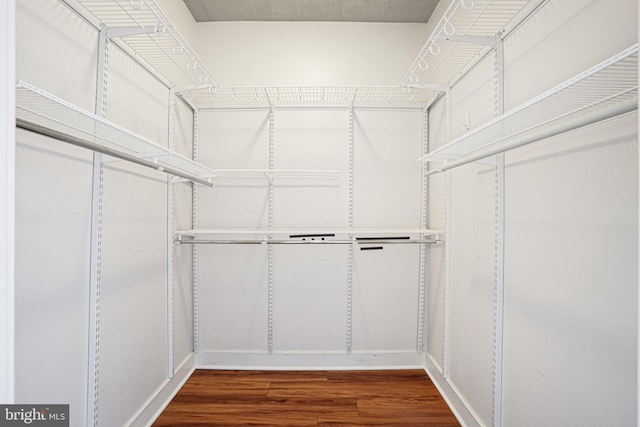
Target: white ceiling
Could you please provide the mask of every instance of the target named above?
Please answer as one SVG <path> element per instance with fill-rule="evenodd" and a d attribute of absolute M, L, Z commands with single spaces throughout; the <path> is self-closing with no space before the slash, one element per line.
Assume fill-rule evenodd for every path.
<path fill-rule="evenodd" d="M 416 23 L 426 23 L 434 10 L 439 0 L 183 0 L 197 22 L 226 21 L 298 21 L 365 22 Z"/>

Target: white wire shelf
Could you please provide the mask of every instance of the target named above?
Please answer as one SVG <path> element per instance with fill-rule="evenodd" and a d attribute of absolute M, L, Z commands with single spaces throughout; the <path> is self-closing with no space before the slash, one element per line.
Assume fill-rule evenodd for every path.
<path fill-rule="evenodd" d="M 222 87 L 210 89 L 203 88 L 181 94 L 188 100 L 203 108 L 216 108 L 227 109 L 253 107 L 272 108 L 281 108 L 328 107 L 335 108 L 368 107 L 417 108 L 423 108 L 431 99 L 432 95 L 430 91 L 405 87 L 334 87 L 327 86 L 283 87 Z"/>
<path fill-rule="evenodd" d="M 109 36 L 117 40 L 119 44 L 144 61 L 161 75 L 169 84 L 181 87 L 187 87 L 201 85 L 214 87 L 220 85 L 212 73 L 162 11 L 154 0 L 76 0 L 110 31 Z M 137 29 L 149 29 L 147 34 L 127 35 L 127 32 L 118 33 L 117 29 Z"/>
<path fill-rule="evenodd" d="M 301 169 L 213 169 L 217 177 L 224 178 L 267 178 L 271 179 L 280 178 L 289 178 L 294 179 L 298 178 L 313 179 L 336 179 L 340 177 L 343 171 L 339 170 L 302 169 Z"/>
<path fill-rule="evenodd" d="M 419 229 L 392 229 L 386 228 L 372 229 L 338 229 L 203 229 L 179 231 L 175 233 L 175 242 L 181 244 L 274 244 L 280 245 L 287 244 L 353 245 L 361 246 L 361 250 L 384 249 L 380 246 L 372 247 L 372 245 L 397 244 L 432 244 L 440 242 L 439 235 L 443 232 L 439 230 Z"/>
<path fill-rule="evenodd" d="M 116 156 L 120 154 L 127 158 L 137 159 L 157 165 L 156 169 L 176 174 L 190 180 L 205 181 L 209 185 L 207 178 L 216 175 L 215 171 L 210 169 L 126 129 L 25 82 L 19 80 L 16 85 L 16 119 L 51 131 L 74 140 L 83 141 L 88 145 L 95 146 L 97 152 L 103 149 Z"/>
<path fill-rule="evenodd" d="M 433 101 L 436 91 L 433 86 L 443 87 L 479 58 L 479 53 L 491 47 L 450 39 L 462 36 L 494 37 L 527 4 L 529 0 L 453 0 L 442 18 L 428 39 L 398 86 L 374 87 L 339 87 L 335 86 L 313 87 L 224 87 L 217 81 L 212 73 L 153 0 L 77 0 L 91 15 L 108 29 L 109 37 L 159 74 L 187 100 L 197 107 L 226 109 L 241 108 L 308 108 L 321 107 L 338 108 L 361 107 L 388 108 L 423 108 Z"/>
<path fill-rule="evenodd" d="M 442 233 L 442 230 L 437 230 L 413 228 L 374 228 L 352 229 L 335 228 L 333 229 L 301 229 L 297 228 L 285 229 L 259 229 L 237 228 L 228 228 L 226 229 L 196 229 L 176 231 L 175 235 L 179 237 L 195 237 L 211 235 L 237 235 L 241 236 L 252 235 L 275 236 L 301 236 L 324 235 L 334 234 L 339 235 L 368 236 L 372 235 L 389 237 L 390 236 L 410 235 L 417 236 L 436 236 Z"/>
<path fill-rule="evenodd" d="M 214 239 L 176 240 L 175 243 L 184 244 L 244 244 L 252 244 L 271 245 L 276 244 L 280 245 L 287 244 L 310 244 L 333 245 L 362 245 L 361 250 L 376 249 L 383 249 L 383 246 L 371 247 L 371 245 L 396 244 L 433 244 L 440 243 L 440 239 L 412 239 L 408 238 L 396 239 L 391 238 L 387 239 L 382 237 L 374 239 L 360 240 L 355 238 L 349 239 L 339 239 L 331 238 L 327 240 L 326 238 L 318 239 L 273 239 L 269 238 L 257 239 Z"/>
<path fill-rule="evenodd" d="M 638 44 L 629 48 L 560 84 L 527 102 L 496 118 L 482 126 L 419 158 L 418 161 L 444 161 L 444 165 L 428 172 L 436 173 L 478 160 L 533 142 L 637 110 L 638 96 L 637 64 L 638 60 Z"/>
<path fill-rule="evenodd" d="M 493 48 L 494 39 L 529 2 L 529 0 L 453 0 L 398 86 L 370 87 L 339 87 L 333 86 L 319 87 L 225 87 L 201 88 L 181 94 L 185 99 L 203 108 L 231 109 L 236 108 L 306 108 L 321 107 L 344 108 L 354 107 L 393 108 L 423 108 L 429 105 L 438 93 L 480 58 L 482 52 Z"/>
<path fill-rule="evenodd" d="M 328 183 L 337 181 L 342 175 L 342 170 L 306 169 L 213 169 L 216 175 L 211 181 L 217 186 L 229 185 L 237 186 L 244 182 L 253 187 L 256 182 L 263 182 L 266 184 L 276 186 L 280 184 L 291 186 L 310 186 L 310 182 L 321 183 Z"/>
<path fill-rule="evenodd" d="M 510 21 L 526 6 L 529 0 L 453 0 L 427 40 L 402 80 L 401 85 L 407 87 L 415 85 L 447 85 L 481 56 L 482 52 L 492 48 L 487 43 L 505 28 Z M 475 43 L 461 42 L 465 37 L 469 39 L 475 38 Z"/>

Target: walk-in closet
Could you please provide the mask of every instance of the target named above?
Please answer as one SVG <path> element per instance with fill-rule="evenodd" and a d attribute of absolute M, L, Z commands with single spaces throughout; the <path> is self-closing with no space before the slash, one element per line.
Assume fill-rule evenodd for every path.
<path fill-rule="evenodd" d="M 68 426 L 151 426 L 195 371 L 297 371 L 313 378 L 319 372 L 370 371 L 372 381 L 385 371 L 424 371 L 461 425 L 494 427 L 589 426 L 639 426 L 639 308 L 638 1 L 622 0 L 2 0 L 0 10 L 0 405 L 69 405 Z"/>

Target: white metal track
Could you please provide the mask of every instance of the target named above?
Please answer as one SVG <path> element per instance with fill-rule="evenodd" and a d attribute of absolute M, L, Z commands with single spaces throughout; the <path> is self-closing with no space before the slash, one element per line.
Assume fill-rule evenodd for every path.
<path fill-rule="evenodd" d="M 428 291 L 427 287 L 428 281 L 428 250 L 426 245 L 421 245 L 420 250 L 420 267 L 419 284 L 418 307 L 418 321 L 417 352 L 426 352 L 426 333 L 427 327 L 426 323 L 427 297 Z M 421 189 L 421 228 L 426 229 L 428 224 L 428 190 L 429 182 L 427 174 L 428 165 L 423 163 L 421 170 L 421 178 L 422 182 Z M 424 109 L 422 116 L 422 153 L 428 152 L 429 140 L 428 134 L 429 130 L 428 109 Z"/>
<path fill-rule="evenodd" d="M 175 325 L 174 320 L 175 270 L 174 259 L 175 261 L 175 250 L 173 242 L 173 237 L 175 229 L 174 224 L 175 201 L 174 178 L 168 175 L 167 178 L 167 287 L 166 291 L 167 303 L 167 347 L 166 351 L 167 355 L 167 375 L 170 380 L 175 376 L 174 355 L 174 329 Z M 169 149 L 173 151 L 175 147 L 175 94 L 173 90 L 169 90 L 168 107 L 168 139 Z"/>
<path fill-rule="evenodd" d="M 505 251 L 504 247 L 505 217 L 505 154 L 501 153 L 496 159 L 495 182 L 495 266 L 494 299 L 494 318 L 493 367 L 493 384 L 492 409 L 493 427 L 502 427 L 503 354 L 504 332 L 504 259 Z M 504 112 L 504 49 L 503 40 L 496 35 L 496 46 L 494 54 L 495 92 L 495 115 L 500 117 Z"/>
<path fill-rule="evenodd" d="M 199 267 L 199 253 L 197 245 L 193 245 L 192 250 L 192 291 L 193 345 L 194 352 L 199 352 Z M 199 156 L 198 145 L 199 137 L 198 133 L 199 123 L 199 112 L 197 108 L 193 110 L 193 126 L 192 157 L 196 162 Z M 199 186 L 192 183 L 192 226 L 197 229 L 199 221 L 198 211 L 199 203 Z"/>
<path fill-rule="evenodd" d="M 268 248 L 268 272 L 267 295 L 268 299 L 267 316 L 267 350 L 269 354 L 273 353 L 273 325 L 274 283 L 274 247 L 270 245 Z M 269 115 L 268 165 L 270 170 L 275 169 L 275 111 L 271 109 Z M 275 189 L 273 185 L 269 185 L 268 202 L 268 232 L 270 237 L 274 226 L 275 198 Z"/>
<path fill-rule="evenodd" d="M 101 153 L 95 151 L 93 161 L 91 214 L 91 229 L 89 309 L 89 335 L 87 389 L 87 427 L 98 426 L 99 369 L 100 331 L 101 284 L 102 252 L 101 246 L 102 240 L 102 215 L 104 170 Z M 98 48 L 96 88 L 96 114 L 103 118 L 106 114 L 107 98 L 109 43 L 104 28 L 99 35 Z M 96 133 L 101 132 L 103 128 L 95 129 Z"/>
<path fill-rule="evenodd" d="M 444 307 L 443 336 L 443 355 L 442 374 L 444 379 L 448 379 L 450 374 L 450 356 L 451 322 L 451 289 L 452 237 L 452 196 L 453 192 L 452 185 L 453 181 L 451 172 L 446 172 L 445 195 L 446 199 L 445 204 L 446 228 L 445 235 L 445 270 L 444 299 L 443 303 Z M 452 92 L 450 89 L 446 92 L 445 107 L 446 135 L 445 140 L 450 141 L 452 133 Z"/>
<path fill-rule="evenodd" d="M 354 228 L 354 200 L 353 196 L 354 188 L 354 161 L 355 139 L 355 114 L 352 107 L 349 111 L 349 149 L 348 160 L 349 164 L 348 169 L 348 226 L 350 230 Z M 347 246 L 347 284 L 346 307 L 346 351 L 349 355 L 352 351 L 353 312 L 353 246 Z M 349 233 L 348 238 L 353 239 L 353 235 Z"/>

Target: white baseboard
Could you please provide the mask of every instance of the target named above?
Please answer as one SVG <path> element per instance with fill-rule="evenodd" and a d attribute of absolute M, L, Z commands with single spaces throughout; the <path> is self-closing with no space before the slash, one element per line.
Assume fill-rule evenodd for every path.
<path fill-rule="evenodd" d="M 442 374 L 442 372 L 429 355 L 425 355 L 424 361 L 424 368 L 427 374 L 436 387 L 447 404 L 452 411 L 454 415 L 463 427 L 482 427 L 482 425 L 467 406 L 462 398 L 456 390 Z"/>
<path fill-rule="evenodd" d="M 127 425 L 132 427 L 143 426 L 151 426 L 189 378 L 195 369 L 195 359 L 192 352 L 181 364 L 175 373 L 174 377 L 165 381 L 154 394 L 140 409 L 130 420 Z"/>
<path fill-rule="evenodd" d="M 196 368 L 209 369 L 269 370 L 341 370 L 374 369 L 424 369 L 424 354 L 415 352 L 386 352 L 364 353 L 278 353 L 214 352 L 198 352 L 195 357 Z"/>

